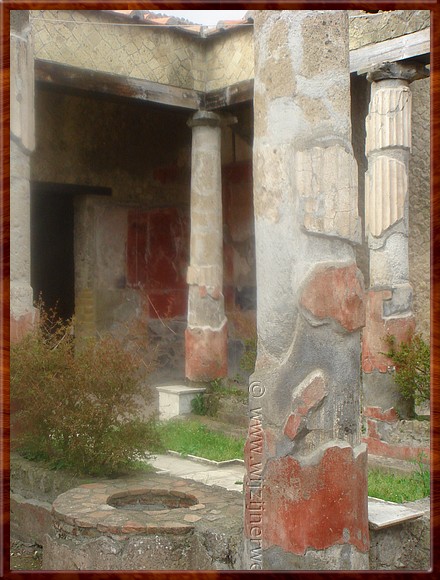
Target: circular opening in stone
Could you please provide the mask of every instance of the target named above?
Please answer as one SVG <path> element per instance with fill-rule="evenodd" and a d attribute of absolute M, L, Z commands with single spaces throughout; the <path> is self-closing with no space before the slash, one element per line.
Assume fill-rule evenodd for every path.
<path fill-rule="evenodd" d="M 181 492 L 174 492 L 166 490 L 146 490 L 139 493 L 122 492 L 111 496 L 106 503 L 111 506 L 120 509 L 135 511 L 158 511 L 168 509 L 187 508 L 198 503 L 197 497 Z"/>

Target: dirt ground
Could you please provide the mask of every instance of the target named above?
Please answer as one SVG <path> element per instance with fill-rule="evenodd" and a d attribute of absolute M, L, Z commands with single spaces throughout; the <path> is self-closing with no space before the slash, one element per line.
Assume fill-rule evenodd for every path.
<path fill-rule="evenodd" d="M 42 550 L 40 546 L 26 544 L 17 540 L 11 539 L 10 554 L 10 571 L 19 570 L 41 570 L 42 566 Z"/>

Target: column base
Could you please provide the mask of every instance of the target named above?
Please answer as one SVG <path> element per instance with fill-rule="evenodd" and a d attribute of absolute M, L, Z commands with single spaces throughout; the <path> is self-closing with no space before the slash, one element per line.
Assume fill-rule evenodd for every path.
<path fill-rule="evenodd" d="M 185 332 L 185 374 L 187 378 L 193 381 L 199 381 L 208 382 L 217 378 L 227 377 L 227 326 L 225 323 L 219 330 L 215 330 L 200 328 L 187 328 Z"/>

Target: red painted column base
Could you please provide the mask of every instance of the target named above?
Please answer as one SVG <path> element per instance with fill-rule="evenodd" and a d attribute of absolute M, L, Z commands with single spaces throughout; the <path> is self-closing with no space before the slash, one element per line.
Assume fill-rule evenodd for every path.
<path fill-rule="evenodd" d="M 193 381 L 201 381 L 205 382 L 220 378 L 227 376 L 228 363 L 227 346 L 227 326 L 225 323 L 220 330 L 214 330 L 199 328 L 187 328 L 185 332 L 185 373 L 187 378 Z"/>
<path fill-rule="evenodd" d="M 350 544 L 361 553 L 366 553 L 369 547 L 367 492 L 367 451 L 359 447 L 357 457 L 349 444 L 328 447 L 303 464 L 292 456 L 276 457 L 267 459 L 260 478 L 252 464 L 252 451 L 248 449 L 250 468 L 245 483 L 245 537 L 251 540 L 261 538 L 263 551 L 275 545 L 288 553 L 303 555 L 308 549 L 323 550 L 339 544 Z M 260 515 L 256 512 L 260 506 Z"/>

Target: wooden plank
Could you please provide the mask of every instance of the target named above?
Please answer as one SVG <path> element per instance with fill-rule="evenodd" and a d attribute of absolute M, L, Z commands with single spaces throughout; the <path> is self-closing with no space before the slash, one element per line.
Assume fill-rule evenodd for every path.
<path fill-rule="evenodd" d="M 372 67 L 380 64 L 384 62 L 392 62 L 411 58 L 430 53 L 430 27 L 416 32 L 381 42 L 364 46 L 350 51 L 350 72 L 363 73 Z"/>
<path fill-rule="evenodd" d="M 205 95 L 204 105 L 207 110 L 213 110 L 240 103 L 253 100 L 253 94 L 254 80 L 252 79 L 239 82 L 224 88 L 208 91 Z"/>
<path fill-rule="evenodd" d="M 127 98 L 167 105 L 185 109 L 198 110 L 203 97 L 203 93 L 189 89 L 184 89 L 141 79 L 137 79 L 100 71 L 94 71 L 45 60 L 37 59 L 35 63 L 35 78 L 36 82 L 72 90 L 89 92 L 97 94 Z"/>

